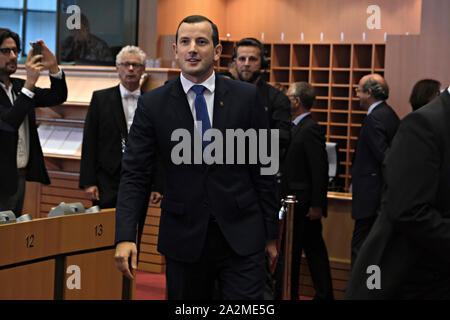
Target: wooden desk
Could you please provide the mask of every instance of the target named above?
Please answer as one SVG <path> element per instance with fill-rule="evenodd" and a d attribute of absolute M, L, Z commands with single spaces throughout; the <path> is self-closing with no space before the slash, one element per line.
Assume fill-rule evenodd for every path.
<path fill-rule="evenodd" d="M 122 274 L 115 268 L 114 259 L 115 210 L 104 210 L 99 213 L 85 214 L 79 214 L 50 218 L 44 218 L 21 223 L 9 224 L 0 226 L 0 243 L 4 244 L 0 256 L 0 299 L 129 299 L 133 297 L 132 290 L 124 290 L 132 285 L 122 278 Z"/>

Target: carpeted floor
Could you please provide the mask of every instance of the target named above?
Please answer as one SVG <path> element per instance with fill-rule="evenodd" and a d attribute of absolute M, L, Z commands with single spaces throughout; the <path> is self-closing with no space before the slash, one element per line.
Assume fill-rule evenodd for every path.
<path fill-rule="evenodd" d="M 136 276 L 136 291 L 135 300 L 166 300 L 166 292 L 165 274 L 159 274 L 137 271 Z M 299 298 L 302 300 L 309 300 L 312 298 L 303 296 Z"/>
<path fill-rule="evenodd" d="M 160 274 L 137 271 L 136 276 L 136 291 L 135 300 L 165 300 L 166 296 L 165 291 L 166 291 L 165 274 Z"/>

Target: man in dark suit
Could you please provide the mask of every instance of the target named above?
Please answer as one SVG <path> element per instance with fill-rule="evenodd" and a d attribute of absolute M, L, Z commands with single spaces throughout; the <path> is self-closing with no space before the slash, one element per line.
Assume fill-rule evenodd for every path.
<path fill-rule="evenodd" d="M 10 30 L 1 28 L 0 33 L 0 142 L 3 151 L 0 160 L 0 211 L 7 210 L 12 210 L 16 216 L 21 215 L 24 201 L 26 181 L 34 181 L 49 184 L 50 182 L 45 165 L 36 125 L 36 118 L 34 108 L 53 106 L 61 104 L 67 99 L 67 90 L 64 73 L 59 69 L 56 58 L 42 40 L 36 41 L 42 45 L 42 54 L 33 56 L 33 49 L 28 53 L 25 66 L 26 70 L 26 80 L 9 77 L 17 70 L 17 61 L 20 50 L 20 40 L 18 35 Z M 34 87 L 42 70 L 48 70 L 50 74 L 51 88 L 43 89 Z"/>
<path fill-rule="evenodd" d="M 290 141 L 290 123 L 291 119 L 290 110 L 290 103 L 285 94 L 265 81 L 261 70 L 266 70 L 270 67 L 269 62 L 265 56 L 265 50 L 263 44 L 258 40 L 254 38 L 244 38 L 237 42 L 233 50 L 232 63 L 235 66 L 229 66 L 229 70 L 236 74 L 235 79 L 251 83 L 256 85 L 264 103 L 264 107 L 267 111 L 268 119 L 270 128 L 279 130 L 279 138 L 280 152 L 279 151 L 280 164 L 283 160 Z M 273 298 L 276 294 L 273 289 L 274 285 L 274 281 L 270 272 L 270 267 L 267 265 L 266 276 L 266 299 Z M 280 197 L 280 175 L 278 172 L 277 187 L 277 193 Z"/>
<path fill-rule="evenodd" d="M 352 166 L 352 191 L 353 195 L 352 208 L 352 217 L 355 221 L 354 229 L 351 246 L 351 264 L 353 265 L 361 246 L 368 234 L 379 213 L 383 180 L 382 170 L 381 170 L 386 151 L 390 145 L 399 125 L 400 120 L 393 109 L 385 102 L 389 95 L 389 88 L 384 78 L 377 74 L 370 74 L 361 78 L 356 91 L 359 98 L 361 108 L 368 111 L 367 115 L 362 126 L 357 144 Z"/>
<path fill-rule="evenodd" d="M 116 68 L 120 81 L 120 85 L 94 92 L 91 101 L 85 121 L 84 130 L 80 171 L 79 186 L 85 190 L 86 197 L 102 208 L 115 208 L 119 183 L 122 157 L 137 104 L 138 99 L 141 95 L 140 80 L 145 70 L 145 62 L 146 54 L 139 48 L 135 46 L 125 46 L 118 54 L 116 58 Z"/>
<path fill-rule="evenodd" d="M 208 299 L 212 297 L 215 279 L 219 280 L 220 296 L 224 299 L 262 299 L 264 286 L 264 254 L 266 249 L 272 260 L 276 255 L 276 240 L 278 236 L 277 203 L 275 193 L 275 180 L 273 175 L 262 175 L 260 161 L 256 164 L 229 164 L 226 156 L 230 150 L 223 152 L 228 164 L 197 164 L 196 157 L 202 159 L 202 143 L 182 153 L 190 159 L 177 165 L 173 152 L 178 144 L 173 135 L 178 132 L 187 132 L 191 138 L 199 133 L 203 135 L 210 126 L 219 131 L 224 138 L 226 129 L 268 129 L 267 116 L 255 86 L 217 76 L 214 72 L 214 66 L 221 54 L 217 28 L 210 20 L 202 16 L 189 16 L 179 24 L 173 49 L 182 71 L 180 77 L 146 94 L 140 98 L 124 155 L 117 207 L 115 260 L 118 268 L 129 278 L 133 278 L 128 261 L 131 256 L 131 268 L 136 270 L 136 222 L 139 218 L 136 210 L 144 200 L 143 192 L 152 179 L 151 171 L 155 163 L 154 154 L 160 155 L 164 166 L 164 194 L 159 232 L 158 249 L 166 258 L 166 278 L 169 299 Z M 246 148 L 234 150 L 234 157 L 249 150 L 248 144 Z M 203 141 L 205 152 L 209 146 Z"/>
<path fill-rule="evenodd" d="M 327 250 L 322 235 L 321 217 L 327 217 L 328 160 L 326 151 L 324 132 L 312 118 L 310 112 L 315 96 L 313 87 L 305 82 L 298 82 L 290 85 L 287 93 L 291 104 L 292 128 L 291 143 L 287 151 L 286 157 L 282 166 L 282 187 L 284 196 L 291 194 L 295 195 L 298 202 L 294 205 L 294 216 L 291 273 L 291 300 L 299 300 L 299 282 L 301 255 L 304 249 L 315 290 L 315 299 L 322 300 L 333 300 L 333 295 L 331 277 Z"/>
<path fill-rule="evenodd" d="M 258 87 L 260 93 L 265 107 L 267 111 L 270 128 L 279 130 L 280 159 L 283 159 L 290 142 L 290 103 L 285 94 L 265 81 L 262 76 L 261 69 L 269 69 L 269 63 L 264 54 L 264 47 L 261 42 L 254 38 L 244 38 L 237 42 L 234 48 L 233 57 L 233 61 L 235 64 L 235 69 L 238 76 L 237 80 L 248 82 L 254 84 Z"/>
<path fill-rule="evenodd" d="M 141 94 L 140 80 L 145 70 L 145 62 L 146 54 L 137 46 L 126 46 L 116 55 L 116 68 L 120 81 L 120 85 L 94 92 L 91 101 L 85 121 L 83 137 L 82 153 L 80 169 L 79 186 L 85 190 L 86 197 L 101 208 L 115 208 L 116 206 L 120 176 L 122 157 L 128 137 L 128 133 L 132 123 L 138 100 Z M 152 192 L 139 210 L 143 213 L 138 225 L 138 247 L 139 247 L 145 221 L 149 200 L 153 203 L 159 202 L 162 197 L 159 192 Z"/>
<path fill-rule="evenodd" d="M 447 88 L 442 94 L 420 109 L 410 114 L 403 119 L 384 163 L 385 188 L 383 193 L 382 210 L 363 246 L 353 268 L 345 295 L 345 299 L 450 299 L 450 154 L 450 88 Z M 370 266 L 378 266 L 378 275 L 373 271 L 368 272 Z"/>

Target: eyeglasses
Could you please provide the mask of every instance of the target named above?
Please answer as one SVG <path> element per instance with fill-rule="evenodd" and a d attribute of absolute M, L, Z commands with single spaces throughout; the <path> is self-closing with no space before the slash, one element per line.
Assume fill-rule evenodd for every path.
<path fill-rule="evenodd" d="M 121 63 L 118 65 L 125 67 L 125 68 L 129 68 L 131 65 L 134 69 L 139 68 L 140 68 L 144 66 L 143 64 L 136 63 L 132 63 L 124 62 L 126 63 Z"/>
<path fill-rule="evenodd" d="M 15 55 L 16 55 L 21 52 L 18 48 L 14 47 L 15 48 L 0 48 L 0 52 L 5 55 L 10 55 L 10 52 L 13 51 Z"/>

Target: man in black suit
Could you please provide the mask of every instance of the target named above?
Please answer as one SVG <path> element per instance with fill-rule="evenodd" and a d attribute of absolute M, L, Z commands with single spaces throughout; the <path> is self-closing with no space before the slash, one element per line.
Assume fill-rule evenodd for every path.
<path fill-rule="evenodd" d="M 351 246 L 351 264 L 353 265 L 361 246 L 368 234 L 379 213 L 383 181 L 382 168 L 382 164 L 387 150 L 397 130 L 400 121 L 394 110 L 385 102 L 389 95 L 389 89 L 387 84 L 383 77 L 377 74 L 371 74 L 365 76 L 360 79 L 356 92 L 360 100 L 360 104 L 361 108 L 368 111 L 362 126 L 357 144 L 352 166 L 352 191 L 353 195 L 352 208 L 352 217 L 355 221 L 354 229 Z"/>
<path fill-rule="evenodd" d="M 116 58 L 116 68 L 120 81 L 119 85 L 98 91 L 94 91 L 85 121 L 84 130 L 80 171 L 79 186 L 85 190 L 86 197 L 102 208 L 115 208 L 120 177 L 122 156 L 137 105 L 137 101 L 141 94 L 140 80 L 145 70 L 145 62 L 146 54 L 139 48 L 135 46 L 125 46 L 118 54 Z"/>
<path fill-rule="evenodd" d="M 146 94 L 140 98 L 124 155 L 117 207 L 115 260 L 118 268 L 129 278 L 133 278 L 128 261 L 131 256 L 131 268 L 136 270 L 136 222 L 139 218 L 136 210 L 144 200 L 143 190 L 151 183 L 155 153 L 160 156 L 164 165 L 164 194 L 159 232 L 158 249 L 166 258 L 166 278 L 169 299 L 211 299 L 215 280 L 217 278 L 222 299 L 262 299 L 264 284 L 264 254 L 266 249 L 272 260 L 276 255 L 276 240 L 278 236 L 278 225 L 274 175 L 261 175 L 262 166 L 259 161 L 255 164 L 229 164 L 231 149 L 222 153 L 228 164 L 217 163 L 208 166 L 202 159 L 202 143 L 182 151 L 185 161 L 177 164 L 178 154 L 173 154 L 178 144 L 175 135 L 180 132 L 185 133 L 191 138 L 211 127 L 220 132 L 224 138 L 226 129 L 268 129 L 267 116 L 255 86 L 217 76 L 214 72 L 214 65 L 219 59 L 222 49 L 219 43 L 217 26 L 204 16 L 189 16 L 179 24 L 173 49 L 182 71 L 180 77 Z M 248 146 L 244 148 L 234 148 L 233 158 L 249 150 Z M 204 135 L 203 145 L 206 153 L 208 146 Z M 211 144 L 217 145 L 215 139 Z"/>
<path fill-rule="evenodd" d="M 291 194 L 295 195 L 298 202 L 294 205 L 294 216 L 291 273 L 291 300 L 299 300 L 299 282 L 301 255 L 304 249 L 315 290 L 315 299 L 322 300 L 333 300 L 333 295 L 331 277 L 327 250 L 322 235 L 322 229 L 321 218 L 327 216 L 328 159 L 326 153 L 324 132 L 316 122 L 312 119 L 310 111 L 315 97 L 314 88 L 306 82 L 298 82 L 290 85 L 287 93 L 291 104 L 292 128 L 291 143 L 287 151 L 286 157 L 282 167 L 282 187 L 284 196 Z"/>
<path fill-rule="evenodd" d="M 285 156 L 290 140 L 290 123 L 291 119 L 290 110 L 290 103 L 285 94 L 265 81 L 261 70 L 265 70 L 269 68 L 269 62 L 266 58 L 263 44 L 258 40 L 254 38 L 244 38 L 237 42 L 234 48 L 232 59 L 233 66 L 229 66 L 229 70 L 237 75 L 235 79 L 256 85 L 261 96 L 267 113 L 270 128 L 279 130 L 279 140 L 280 150 L 279 155 L 281 164 Z M 266 275 L 267 284 L 266 289 L 266 300 L 274 297 L 277 293 L 273 292 L 274 280 L 267 265 Z M 278 173 L 277 195 L 280 196 L 280 174 Z"/>
<path fill-rule="evenodd" d="M 20 40 L 18 35 L 10 30 L 1 28 L 0 33 L 0 142 L 3 151 L 0 160 L 0 211 L 7 210 L 12 210 L 16 216 L 21 215 L 24 201 L 26 181 L 34 181 L 49 184 L 50 182 L 45 165 L 36 125 L 36 118 L 34 108 L 53 106 L 61 104 L 67 99 L 67 90 L 64 73 L 59 69 L 56 58 L 42 40 L 36 41 L 42 45 L 42 54 L 33 56 L 33 49 L 28 53 L 25 66 L 26 70 L 26 80 L 10 77 L 17 69 L 17 61 L 20 50 Z M 48 70 L 50 74 L 51 88 L 43 89 L 34 87 L 42 70 Z"/>
<path fill-rule="evenodd" d="M 233 61 L 235 64 L 235 69 L 238 76 L 237 80 L 248 82 L 254 84 L 258 87 L 260 93 L 263 100 L 264 106 L 267 111 L 270 128 L 279 130 L 280 143 L 280 159 L 283 159 L 290 142 L 290 123 L 291 119 L 290 112 L 290 104 L 289 100 L 284 93 L 267 83 L 262 77 L 261 70 L 269 68 L 269 63 L 264 54 L 264 47 L 261 42 L 254 38 L 243 38 L 235 44 L 233 55 Z"/>
<path fill-rule="evenodd" d="M 345 299 L 450 299 L 450 154 L 450 88 L 447 88 L 442 94 L 420 109 L 410 114 L 403 119 L 384 163 L 385 188 L 383 193 L 382 210 L 363 246 L 353 268 L 345 295 Z M 368 271 L 370 266 L 377 266 L 379 271 Z"/>

